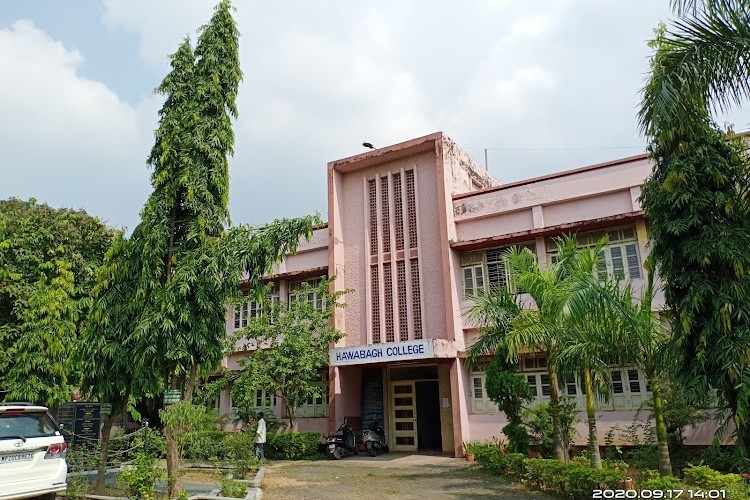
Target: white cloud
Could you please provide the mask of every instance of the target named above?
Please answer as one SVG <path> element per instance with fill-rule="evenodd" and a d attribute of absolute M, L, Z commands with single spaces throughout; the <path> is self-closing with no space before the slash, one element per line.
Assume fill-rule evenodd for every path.
<path fill-rule="evenodd" d="M 124 102 L 103 83 L 82 77 L 79 73 L 85 62 L 81 53 L 54 40 L 29 21 L 17 21 L 8 29 L 0 30 L 0 112 L 0 150 L 2 154 L 3 181 L 0 185 L 0 196 L 33 197 L 64 205 L 80 206 L 117 224 L 122 224 L 127 220 L 120 216 L 121 211 L 110 206 L 120 193 L 137 192 L 144 176 L 132 171 L 140 165 L 133 164 L 134 156 L 143 157 L 142 109 L 135 108 Z M 85 200 L 72 201 L 64 191 L 74 186 L 86 186 Z"/>
<path fill-rule="evenodd" d="M 524 17 L 516 21 L 511 27 L 508 35 L 507 35 L 501 39 L 503 42 L 510 43 L 514 42 L 522 38 L 528 38 L 537 36 L 548 30 L 552 24 L 552 18 L 545 16 L 541 16 L 539 17 Z"/>

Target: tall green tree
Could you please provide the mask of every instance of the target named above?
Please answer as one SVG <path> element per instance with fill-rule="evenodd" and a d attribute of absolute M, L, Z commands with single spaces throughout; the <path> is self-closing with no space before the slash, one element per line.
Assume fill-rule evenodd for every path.
<path fill-rule="evenodd" d="M 336 308 L 343 307 L 339 299 L 345 292 L 329 293 L 329 286 L 332 280 L 323 279 L 316 287 L 308 286 L 298 294 L 298 299 L 286 304 L 279 303 L 273 304 L 267 294 L 261 301 L 265 306 L 265 312 L 261 317 L 251 320 L 247 328 L 237 332 L 238 336 L 255 340 L 257 348 L 242 362 L 243 370 L 233 385 L 233 405 L 244 408 L 253 408 L 256 390 L 264 390 L 279 397 L 284 404 L 291 431 L 295 428 L 298 408 L 312 398 L 321 398 L 327 389 L 320 385 L 322 371 L 328 367 L 328 352 L 330 345 L 342 338 L 343 334 L 330 325 Z M 316 308 L 315 304 L 305 298 L 310 293 L 322 300 L 322 309 Z"/>
<path fill-rule="evenodd" d="M 8 390 L 7 399 L 31 401 L 53 406 L 68 399 L 72 388 L 76 386 L 81 367 L 72 362 L 82 323 L 90 305 L 89 295 L 95 281 L 95 273 L 115 233 L 98 219 L 83 212 L 69 209 L 55 209 L 32 200 L 0 200 L 0 389 Z"/>
<path fill-rule="evenodd" d="M 748 306 L 750 299 L 750 257 L 747 253 L 750 233 L 747 188 L 749 184 L 747 148 L 742 141 L 720 130 L 710 118 L 712 111 L 723 111 L 738 105 L 750 95 L 750 76 L 746 67 L 750 54 L 750 3 L 746 0 L 674 0 L 672 5 L 681 17 L 668 29 L 661 25 L 652 44 L 654 53 L 639 115 L 642 129 L 650 140 L 650 151 L 655 163 L 654 171 L 644 187 L 641 201 L 650 223 L 653 255 L 664 285 L 667 302 L 673 313 L 673 335 L 681 354 L 681 382 L 716 389 L 724 406 L 729 409 L 737 429 L 737 452 L 750 457 L 750 355 L 747 350 L 750 337 Z"/>
<path fill-rule="evenodd" d="M 190 402 L 199 370 L 217 369 L 224 352 L 226 307 L 239 293 L 239 281 L 244 272 L 253 285 L 288 252 L 294 252 L 301 237 L 311 235 L 317 217 L 277 221 L 262 227 L 244 226 L 229 228 L 228 196 L 229 190 L 228 156 L 233 153 L 234 141 L 232 121 L 237 115 L 236 99 L 241 76 L 238 52 L 238 33 L 229 0 L 221 0 L 209 23 L 201 28 L 195 50 L 187 38 L 171 57 L 171 70 L 156 91 L 167 98 L 160 111 L 155 144 L 148 159 L 153 189 L 141 213 L 141 222 L 106 263 L 112 274 L 101 283 L 98 299 L 102 305 L 100 322 L 109 330 L 107 338 L 122 339 L 121 345 L 141 380 L 138 386 L 183 390 L 183 400 Z M 167 462 L 170 498 L 178 492 L 177 475 L 179 457 L 175 432 L 167 426 Z M 105 306 L 123 300 L 123 307 L 105 311 Z"/>
<path fill-rule="evenodd" d="M 672 331 L 680 355 L 681 381 L 692 386 L 700 384 L 706 392 L 712 387 L 718 390 L 721 404 L 730 411 L 736 427 L 738 452 L 750 456 L 750 292 L 750 255 L 747 251 L 750 241 L 750 212 L 747 205 L 748 170 L 744 143 L 730 138 L 706 120 L 701 131 L 696 126 L 688 136 L 656 137 L 650 147 L 656 165 L 653 173 L 643 188 L 642 203 L 650 222 L 652 253 L 665 286 L 665 298 L 673 314 Z"/>

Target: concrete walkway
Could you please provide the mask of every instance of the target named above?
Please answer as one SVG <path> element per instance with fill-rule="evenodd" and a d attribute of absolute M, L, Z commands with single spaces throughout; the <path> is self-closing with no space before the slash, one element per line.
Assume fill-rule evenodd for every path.
<path fill-rule="evenodd" d="M 523 500 L 553 500 L 549 496 L 536 492 L 527 491 L 523 488 L 480 470 L 463 460 L 436 455 L 411 455 L 396 453 L 389 453 L 374 458 L 364 455 L 347 457 L 339 461 L 314 461 L 276 462 L 268 465 L 263 486 L 263 500 L 332 499 L 380 499 L 384 498 L 432 500 L 463 499 L 492 499 L 501 498 Z"/>

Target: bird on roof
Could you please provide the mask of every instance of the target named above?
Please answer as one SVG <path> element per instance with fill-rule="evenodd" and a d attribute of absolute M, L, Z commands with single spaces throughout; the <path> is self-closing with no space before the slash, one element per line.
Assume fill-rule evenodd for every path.
<path fill-rule="evenodd" d="M 363 146 L 370 149 L 375 149 L 375 148 L 371 143 L 367 142 L 363 142 L 362 145 Z"/>

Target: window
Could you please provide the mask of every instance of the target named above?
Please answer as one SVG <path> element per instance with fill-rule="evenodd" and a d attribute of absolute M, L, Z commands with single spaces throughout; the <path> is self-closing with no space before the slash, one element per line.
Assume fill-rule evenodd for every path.
<path fill-rule="evenodd" d="M 250 319 L 255 319 L 260 317 L 262 313 L 262 308 L 260 303 L 254 300 L 250 300 L 235 307 L 234 318 L 234 326 L 235 330 L 239 329 L 246 328 Z"/>
<path fill-rule="evenodd" d="M 290 283 L 289 300 L 290 303 L 297 300 L 303 300 L 309 302 L 317 310 L 322 311 L 325 306 L 325 300 L 323 294 L 321 294 L 317 288 L 321 282 L 321 278 L 311 279 L 312 280 L 299 281 Z"/>
<path fill-rule="evenodd" d="M 485 289 L 484 282 L 484 269 L 482 265 L 477 265 L 463 268 L 464 280 L 464 296 L 467 297 L 475 296 L 481 293 Z"/>
<path fill-rule="evenodd" d="M 577 385 L 575 377 L 569 377 L 566 381 L 565 385 L 566 389 L 566 395 L 569 396 L 575 396 L 577 393 Z"/>
<path fill-rule="evenodd" d="M 320 371 L 319 380 L 316 384 L 320 392 L 314 397 L 309 398 L 306 402 L 297 409 L 297 416 L 302 417 L 314 418 L 319 417 L 328 417 L 329 413 L 330 391 L 328 374 L 328 370 L 325 369 Z"/>
<path fill-rule="evenodd" d="M 497 405 L 488 398 L 485 387 L 486 379 L 485 372 L 475 372 L 471 374 L 472 413 L 495 413 L 499 412 Z"/>
<path fill-rule="evenodd" d="M 632 278 L 642 278 L 636 231 L 633 227 L 628 227 L 604 231 L 600 231 L 578 234 L 576 238 L 579 248 L 591 247 L 597 244 L 602 237 L 608 235 L 608 242 L 599 255 L 599 261 L 597 267 L 597 276 L 603 281 L 607 276 L 619 279 Z M 548 238 L 546 242 L 548 252 L 552 263 L 556 262 L 557 243 L 554 238 Z"/>
<path fill-rule="evenodd" d="M 262 302 L 254 300 L 250 300 L 236 306 L 234 310 L 234 330 L 245 328 L 247 327 L 250 320 L 259 318 L 263 315 L 264 309 L 266 305 Z M 278 285 L 274 283 L 270 293 L 270 306 L 272 307 L 279 303 L 279 298 Z"/>
<path fill-rule="evenodd" d="M 268 415 L 275 415 L 275 411 L 277 403 L 277 395 L 264 389 L 258 389 L 255 391 L 254 406 L 254 411 L 262 411 Z"/>
<path fill-rule="evenodd" d="M 512 288 L 509 269 L 506 264 L 506 256 L 512 247 L 506 246 L 482 251 L 468 252 L 461 255 L 461 265 L 462 265 L 464 297 L 468 298 L 479 294 L 485 291 L 495 291 L 502 287 L 514 292 L 523 292 Z M 520 246 L 534 251 L 533 243 Z"/>
<path fill-rule="evenodd" d="M 620 370 L 615 370 L 617 371 L 612 371 L 611 376 L 612 376 L 613 392 L 615 394 L 621 394 L 624 392 L 621 374 Z"/>

